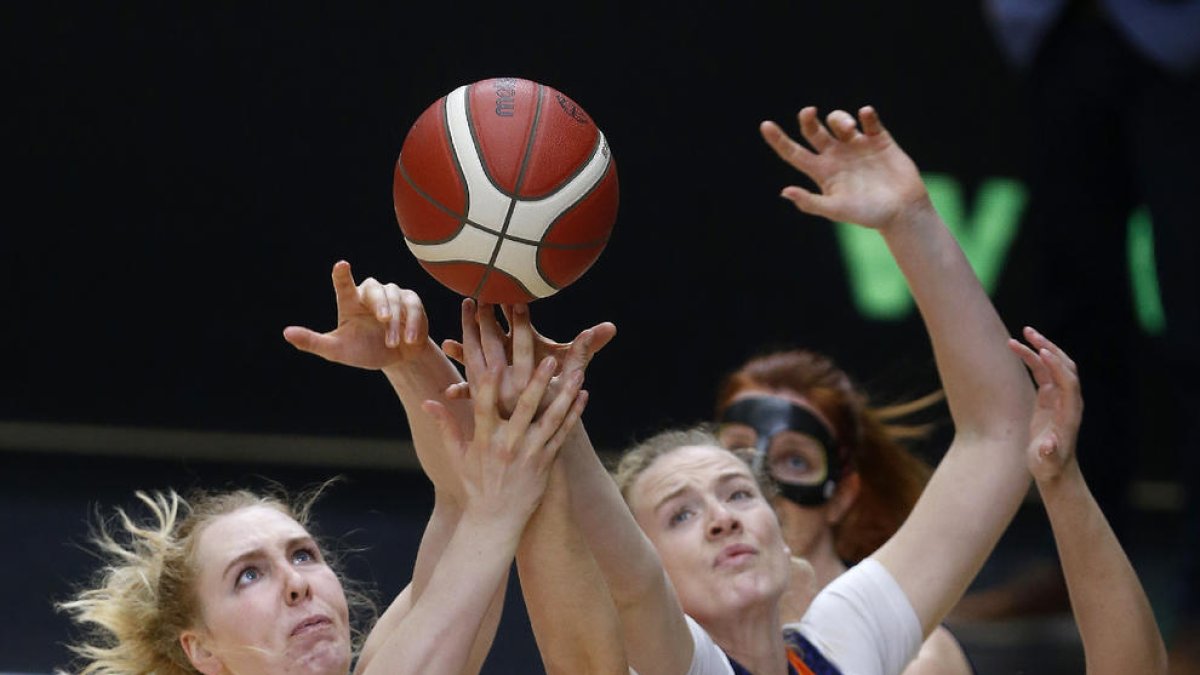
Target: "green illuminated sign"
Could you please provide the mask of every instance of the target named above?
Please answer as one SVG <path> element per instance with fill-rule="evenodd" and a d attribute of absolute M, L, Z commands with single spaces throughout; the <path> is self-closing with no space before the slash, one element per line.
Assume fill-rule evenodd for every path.
<path fill-rule="evenodd" d="M 993 177 L 981 183 L 969 204 L 957 179 L 945 174 L 927 173 L 923 176 L 934 205 L 959 243 L 985 290 L 992 294 L 1019 226 L 1027 198 L 1026 190 L 1020 181 Z M 838 222 L 836 230 L 848 276 L 852 297 L 860 314 L 871 320 L 890 321 L 903 319 L 913 310 L 913 301 L 903 277 L 877 231 Z M 1139 209 L 1130 219 L 1128 234 L 1129 267 L 1139 321 L 1145 331 L 1156 334 L 1162 331 L 1164 318 L 1157 286 L 1150 219 L 1145 209 Z"/>

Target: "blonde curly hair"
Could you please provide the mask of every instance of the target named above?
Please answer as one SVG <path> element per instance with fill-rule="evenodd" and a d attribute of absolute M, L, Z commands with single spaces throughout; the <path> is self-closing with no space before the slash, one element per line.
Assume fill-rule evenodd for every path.
<path fill-rule="evenodd" d="M 137 522 L 123 509 L 117 507 L 111 519 L 98 518 L 91 541 L 103 563 L 90 587 L 78 592 L 72 599 L 57 604 L 58 609 L 67 613 L 85 632 L 81 640 L 68 646 L 81 663 L 79 675 L 197 675 L 180 643 L 181 632 L 195 626 L 201 607 L 194 585 L 197 575 L 194 556 L 197 539 L 206 526 L 221 516 L 252 506 L 272 507 L 307 528 L 311 506 L 329 482 L 291 499 L 282 490 L 266 495 L 244 490 L 220 492 L 196 492 L 185 499 L 173 490 L 135 493 L 137 498 L 149 512 L 148 520 Z M 374 613 L 373 603 L 358 589 L 345 589 L 348 604 L 358 612 Z"/>

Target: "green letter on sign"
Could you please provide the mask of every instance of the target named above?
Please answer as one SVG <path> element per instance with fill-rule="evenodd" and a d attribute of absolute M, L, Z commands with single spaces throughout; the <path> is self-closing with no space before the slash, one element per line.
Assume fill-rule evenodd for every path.
<path fill-rule="evenodd" d="M 1026 201 L 1025 189 L 1018 181 L 998 178 L 988 179 L 980 185 L 974 203 L 974 210 L 968 215 L 960 184 L 953 177 L 941 174 L 923 174 L 923 178 L 935 207 L 960 245 L 985 290 L 990 294 L 993 290 L 1018 227 L 1020 216 Z M 912 310 L 913 302 L 902 274 L 892 258 L 881 236 L 875 231 L 849 224 L 839 223 L 835 226 L 846 266 L 853 300 L 864 317 L 877 320 L 900 320 Z"/>

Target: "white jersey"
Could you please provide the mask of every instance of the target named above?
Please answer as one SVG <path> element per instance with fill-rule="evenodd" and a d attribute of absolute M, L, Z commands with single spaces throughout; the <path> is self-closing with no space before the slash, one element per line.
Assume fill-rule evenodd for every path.
<path fill-rule="evenodd" d="M 900 587 L 883 565 L 868 557 L 820 591 L 799 623 L 787 624 L 783 630 L 798 632 L 844 675 L 898 675 L 917 654 L 922 642 L 921 626 L 915 611 Z M 686 617 L 694 641 L 694 656 L 688 675 L 735 675 L 729 658 L 716 644 L 703 628 L 690 617 Z"/>

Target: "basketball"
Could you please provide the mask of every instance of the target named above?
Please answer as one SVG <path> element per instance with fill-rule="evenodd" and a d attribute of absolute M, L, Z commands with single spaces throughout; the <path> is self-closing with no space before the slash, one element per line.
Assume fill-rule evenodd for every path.
<path fill-rule="evenodd" d="M 429 106 L 412 125 L 404 141 L 394 170 L 393 195 L 395 214 L 408 248 L 430 275 L 456 293 L 490 303 L 529 302 L 552 295 L 577 280 L 593 265 L 607 244 L 617 213 L 619 196 L 616 166 L 606 139 L 583 108 L 554 88 L 522 78 L 493 78 L 458 87 Z"/>

